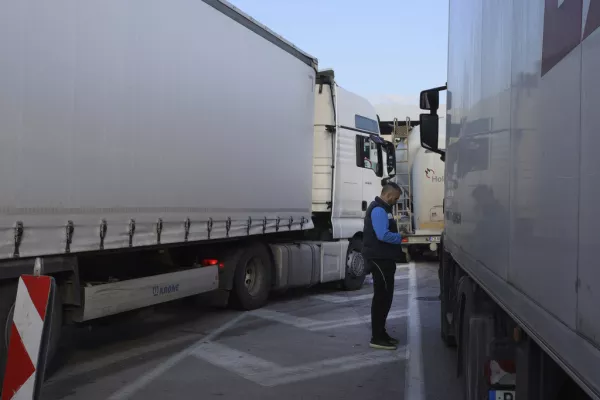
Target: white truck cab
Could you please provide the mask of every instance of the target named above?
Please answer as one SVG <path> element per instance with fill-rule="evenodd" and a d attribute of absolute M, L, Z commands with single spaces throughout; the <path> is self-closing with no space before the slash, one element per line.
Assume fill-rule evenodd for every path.
<path fill-rule="evenodd" d="M 361 254 L 363 221 L 368 205 L 381 192 L 382 184 L 395 175 L 396 157 L 392 143 L 381 138 L 379 128 L 378 117 L 374 108 L 367 100 L 342 88 L 335 83 L 333 70 L 325 70 L 317 74 L 315 97 L 315 114 L 313 172 L 313 220 L 317 231 L 321 232 L 320 239 L 339 240 L 346 255 L 346 273 L 342 278 L 347 289 L 359 288 L 364 280 L 364 261 Z"/>
<path fill-rule="evenodd" d="M 379 125 L 375 109 L 367 100 L 338 86 L 333 79 L 333 71 L 328 70 L 320 73 L 317 78 L 315 109 L 315 129 L 313 174 L 313 212 L 331 213 L 332 237 L 336 239 L 351 237 L 362 230 L 364 215 L 369 203 L 381 193 L 382 183 L 395 174 L 395 153 L 390 142 L 384 141 L 379 135 Z"/>

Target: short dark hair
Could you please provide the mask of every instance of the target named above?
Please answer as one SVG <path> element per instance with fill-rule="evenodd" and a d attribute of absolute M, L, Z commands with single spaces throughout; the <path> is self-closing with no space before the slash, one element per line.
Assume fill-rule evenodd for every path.
<path fill-rule="evenodd" d="M 381 193 L 383 195 L 392 192 L 397 192 L 402 193 L 402 191 L 401 189 L 396 183 L 392 182 L 387 182 L 383 187 Z"/>

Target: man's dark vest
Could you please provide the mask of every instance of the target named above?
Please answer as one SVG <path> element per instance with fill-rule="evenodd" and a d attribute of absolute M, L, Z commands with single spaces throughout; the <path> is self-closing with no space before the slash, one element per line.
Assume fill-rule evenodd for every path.
<path fill-rule="evenodd" d="M 392 244 L 380 241 L 377 237 L 372 225 L 371 214 L 373 209 L 377 207 L 382 207 L 388 215 L 388 217 L 392 215 L 392 206 L 389 205 L 377 196 L 374 201 L 369 205 L 364 219 L 363 238 L 363 248 L 362 253 L 365 258 L 370 259 L 391 259 L 396 260 L 402 257 L 402 252 L 400 244 Z M 389 232 L 398 233 L 398 229 L 395 219 L 392 218 L 388 218 L 389 228 Z"/>

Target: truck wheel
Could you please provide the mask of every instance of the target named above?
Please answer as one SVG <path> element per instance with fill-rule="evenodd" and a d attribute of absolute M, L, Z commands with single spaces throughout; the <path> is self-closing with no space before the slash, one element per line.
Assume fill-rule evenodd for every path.
<path fill-rule="evenodd" d="M 365 272 L 365 261 L 361 253 L 362 247 L 362 242 L 358 239 L 352 239 L 349 245 L 346 260 L 346 268 L 345 277 L 342 283 L 343 289 L 347 291 L 353 291 L 361 289 L 363 285 L 366 276 Z"/>
<path fill-rule="evenodd" d="M 423 259 L 423 249 L 419 246 L 421 245 L 413 245 L 408 247 L 408 254 L 411 261 L 415 262 Z"/>
<path fill-rule="evenodd" d="M 6 365 L 7 345 L 9 338 L 12 320 L 12 316 L 14 304 L 14 300 L 16 296 L 17 284 L 17 281 L 6 282 L 0 283 L 0 392 L 1 390 Z"/>
<path fill-rule="evenodd" d="M 61 336 L 63 321 L 63 306 L 61 297 L 57 286 L 53 304 L 53 310 L 48 351 L 46 361 L 46 377 L 49 377 L 49 368 L 51 367 L 57 353 Z"/>
<path fill-rule="evenodd" d="M 409 248 L 405 248 L 404 250 L 403 248 L 404 262 L 405 263 L 410 263 L 414 261 L 408 249 Z M 407 251 L 404 251 L 405 250 Z"/>
<path fill-rule="evenodd" d="M 8 282 L 0 283 L 0 392 L 4 376 L 6 365 L 6 361 L 14 310 L 14 305 L 17 289 L 18 281 L 12 281 Z M 46 367 L 51 362 L 57 350 L 62 326 L 62 302 L 58 293 L 57 293 L 54 298 L 51 332 L 50 340 L 46 362 Z"/>
<path fill-rule="evenodd" d="M 448 294 L 448 287 L 446 284 L 445 274 L 447 273 L 449 261 L 449 255 L 445 252 L 438 252 L 439 256 L 439 269 L 438 273 L 440 288 L 440 329 L 442 341 L 449 347 L 456 347 L 456 339 L 453 333 L 447 316 L 448 310 L 453 311 L 453 307 L 449 304 L 450 302 Z"/>
<path fill-rule="evenodd" d="M 465 394 L 465 400 L 478 400 L 487 398 L 487 393 L 489 389 L 485 375 L 485 364 L 488 359 L 487 354 L 489 346 L 493 339 L 494 331 L 494 320 L 492 316 L 481 314 L 473 314 L 465 320 L 468 333 L 466 336 L 463 361 L 463 375 Z"/>
<path fill-rule="evenodd" d="M 262 245 L 252 245 L 243 250 L 237 261 L 235 269 L 233 287 L 233 303 L 234 307 L 244 310 L 253 310 L 264 306 L 267 301 L 271 287 L 272 277 L 272 264 L 270 255 L 266 248 Z"/>
<path fill-rule="evenodd" d="M 440 328 L 442 341 L 449 347 L 456 347 L 456 340 L 455 336 L 451 332 L 451 327 L 447 317 L 448 303 L 444 298 L 444 296 L 442 296 L 440 307 L 440 317 L 441 315 Z"/>

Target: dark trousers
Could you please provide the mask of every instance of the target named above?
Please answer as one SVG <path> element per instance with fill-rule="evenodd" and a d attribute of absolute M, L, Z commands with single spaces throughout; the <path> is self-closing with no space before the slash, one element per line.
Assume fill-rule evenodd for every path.
<path fill-rule="evenodd" d="M 396 264 L 394 260 L 382 259 L 370 259 L 369 262 L 373 278 L 374 292 L 371 309 L 372 339 L 376 340 L 385 339 L 386 331 L 385 326 L 388 315 L 392 304 L 394 291 Z"/>

